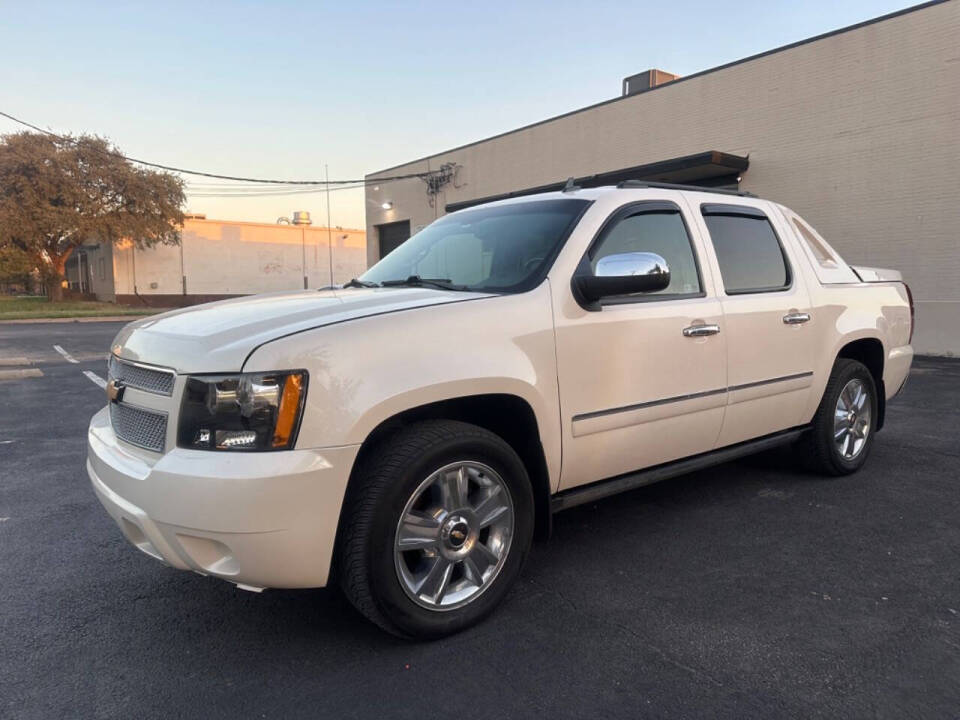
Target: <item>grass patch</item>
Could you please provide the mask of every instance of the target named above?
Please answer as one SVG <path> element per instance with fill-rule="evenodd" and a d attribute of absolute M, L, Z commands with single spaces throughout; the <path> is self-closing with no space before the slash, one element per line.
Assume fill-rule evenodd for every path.
<path fill-rule="evenodd" d="M 0 320 L 59 318 L 67 318 L 150 315 L 165 311 L 163 309 L 126 307 L 104 302 L 68 300 L 60 302 L 51 302 L 46 297 L 26 296 L 0 296 Z"/>

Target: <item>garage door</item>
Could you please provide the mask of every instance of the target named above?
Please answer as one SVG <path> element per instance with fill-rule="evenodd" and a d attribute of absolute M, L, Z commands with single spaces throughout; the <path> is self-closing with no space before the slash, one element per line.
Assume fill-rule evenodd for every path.
<path fill-rule="evenodd" d="M 378 231 L 378 235 L 380 258 L 384 257 L 410 237 L 410 220 L 403 221 L 380 225 L 376 226 Z"/>

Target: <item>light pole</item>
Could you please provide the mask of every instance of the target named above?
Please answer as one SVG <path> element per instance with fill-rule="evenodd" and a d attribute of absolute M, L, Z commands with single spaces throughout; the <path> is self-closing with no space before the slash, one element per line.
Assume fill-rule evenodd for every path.
<path fill-rule="evenodd" d="M 306 265 L 305 242 L 305 232 L 306 226 L 302 224 L 301 229 L 302 260 L 303 282 L 303 288 L 305 291 L 308 287 L 308 281 Z"/>

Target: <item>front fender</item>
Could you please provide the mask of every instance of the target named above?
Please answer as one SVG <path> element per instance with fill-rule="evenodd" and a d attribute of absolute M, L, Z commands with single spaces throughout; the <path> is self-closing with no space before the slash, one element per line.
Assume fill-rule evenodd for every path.
<path fill-rule="evenodd" d="M 349 433 L 350 437 L 361 442 L 376 428 L 386 421 L 406 411 L 434 403 L 453 399 L 484 395 L 509 395 L 522 399 L 532 408 L 539 427 L 548 422 L 549 412 L 544 403 L 544 398 L 535 386 L 526 381 L 511 377 L 477 377 L 467 380 L 454 380 L 408 390 L 384 399 L 379 402 L 358 418 Z"/>
<path fill-rule="evenodd" d="M 515 395 L 528 403 L 535 413 L 551 479 L 559 472 L 560 453 L 559 406 L 553 326 L 547 281 L 525 294 L 494 296 L 474 302 L 430 306 L 386 315 L 363 318 L 278 339 L 255 350 L 243 368 L 246 372 L 304 368 L 310 373 L 306 405 L 297 444 L 298 448 L 321 448 L 362 443 L 374 428 L 400 412 L 438 401 L 483 394 Z"/>

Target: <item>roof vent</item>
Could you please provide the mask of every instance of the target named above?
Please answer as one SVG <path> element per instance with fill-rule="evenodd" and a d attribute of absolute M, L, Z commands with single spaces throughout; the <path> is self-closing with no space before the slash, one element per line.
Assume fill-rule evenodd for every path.
<path fill-rule="evenodd" d="M 644 92 L 653 88 L 674 81 L 681 76 L 657 69 L 651 69 L 646 71 L 624 78 L 622 85 L 622 95 L 624 97 Z"/>

